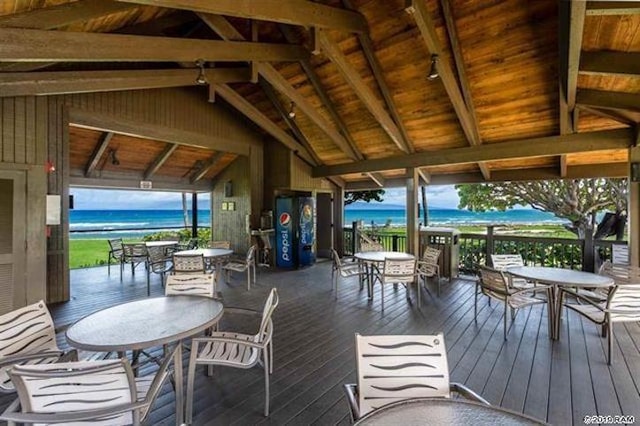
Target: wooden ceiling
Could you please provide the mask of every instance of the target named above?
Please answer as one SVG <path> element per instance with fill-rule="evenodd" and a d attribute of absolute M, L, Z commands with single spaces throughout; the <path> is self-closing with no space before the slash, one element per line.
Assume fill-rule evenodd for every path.
<path fill-rule="evenodd" d="M 146 71 L 156 85 L 195 84 L 195 59 L 207 60 L 210 90 L 285 145 L 301 147 L 299 154 L 313 166 L 314 176 L 334 176 L 351 188 L 401 184 L 404 167 L 419 167 L 423 179 L 436 183 L 513 179 L 615 175 L 626 175 L 627 147 L 636 143 L 640 111 L 640 2 L 559 2 L 555 0 L 326 0 L 315 2 L 300 0 L 265 0 L 252 4 L 233 1 L 109 0 L 17 0 L 0 2 L 0 38 L 10 41 L 0 45 L 0 94 L 51 94 L 56 89 L 83 91 L 130 89 L 142 84 L 138 73 Z M 178 177 L 207 159 L 203 152 L 180 146 L 156 173 Z M 147 141 L 136 165 L 121 161 L 121 167 L 144 171 L 167 149 L 164 143 Z M 119 33 L 91 38 L 93 49 L 80 53 L 72 47 L 89 36 L 67 37 L 68 32 Z M 85 167 L 94 147 L 78 146 L 77 167 Z M 113 82 L 90 70 L 116 69 L 125 77 Z M 125 156 L 127 139 L 117 136 L 112 141 Z M 254 82 L 238 68 L 246 66 L 259 78 Z M 160 53 L 140 36 L 154 36 L 154 46 L 165 46 Z M 431 81 L 427 78 L 434 60 L 439 76 Z M 43 49 L 37 49 L 38 41 L 59 40 Z M 88 79 L 70 88 L 67 79 Z M 79 139 L 89 140 L 85 130 L 76 129 Z M 226 67 L 235 67 L 233 72 L 219 73 Z M 93 134 L 93 146 L 101 136 Z"/>

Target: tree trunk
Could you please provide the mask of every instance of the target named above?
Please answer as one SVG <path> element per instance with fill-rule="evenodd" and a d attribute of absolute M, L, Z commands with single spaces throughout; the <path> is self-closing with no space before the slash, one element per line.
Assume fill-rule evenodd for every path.
<path fill-rule="evenodd" d="M 185 228 L 189 228 L 189 218 L 186 194 L 185 192 L 181 193 L 182 197 L 182 203 L 183 219 Z"/>

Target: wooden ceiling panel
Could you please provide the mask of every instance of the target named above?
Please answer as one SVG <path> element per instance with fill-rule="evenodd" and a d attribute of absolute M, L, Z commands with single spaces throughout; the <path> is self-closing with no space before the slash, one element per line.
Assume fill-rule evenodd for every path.
<path fill-rule="evenodd" d="M 142 6 L 125 11 L 114 13 L 80 23 L 61 28 L 61 30 L 83 32 L 111 32 L 123 27 L 143 23 L 160 17 L 172 12 L 170 9 L 166 9 L 154 7 Z"/>
<path fill-rule="evenodd" d="M 488 162 L 487 163 L 492 170 L 497 169 L 522 169 L 546 167 L 558 166 L 558 159 L 554 157 L 536 157 L 534 158 L 520 159 L 512 160 L 508 160 Z"/>
<path fill-rule="evenodd" d="M 574 165 L 584 165 L 604 163 L 628 162 L 628 150 L 604 150 L 602 151 L 596 151 L 588 153 L 571 154 L 567 155 L 567 165 L 571 166 Z"/>
<path fill-rule="evenodd" d="M 166 144 L 152 140 L 133 137 L 119 134 L 115 134 L 111 140 L 107 149 L 101 161 L 96 169 L 98 171 L 102 170 L 114 172 L 144 172 L 149 165 L 161 154 Z M 111 151 L 115 152 L 115 155 L 120 164 L 117 165 L 113 164 L 110 155 Z"/>
<path fill-rule="evenodd" d="M 94 150 L 101 139 L 103 133 L 99 131 L 72 126 L 69 126 L 69 150 L 70 164 L 72 169 L 84 169 L 86 166 Z"/>
<path fill-rule="evenodd" d="M 640 52 L 640 15 L 611 15 L 607 16 L 585 16 L 583 43 L 582 50 L 591 51 L 606 50 L 628 52 Z"/>
<path fill-rule="evenodd" d="M 613 119 L 601 116 L 586 112 L 581 109 L 579 113 L 578 126 L 578 132 L 585 132 L 605 130 L 628 127 L 626 124 L 620 122 Z"/>
<path fill-rule="evenodd" d="M 157 175 L 176 177 L 183 178 L 189 177 L 190 173 L 195 171 L 197 167 L 196 166 L 198 161 L 202 164 L 211 158 L 216 153 L 210 150 L 182 145 L 181 144 L 173 153 L 167 162 L 158 170 Z"/>
<path fill-rule="evenodd" d="M 427 171 L 433 175 L 436 174 L 466 173 L 469 172 L 479 172 L 479 168 L 477 164 L 471 163 L 461 164 L 441 166 L 437 166 L 425 168 Z"/>
<path fill-rule="evenodd" d="M 591 89 L 605 91 L 623 92 L 636 94 L 640 92 L 640 78 L 634 76 L 612 75 L 578 75 L 578 88 Z"/>
<path fill-rule="evenodd" d="M 0 16 L 24 12 L 45 7 L 49 7 L 72 2 L 74 0 L 15 0 L 11 1 L 0 1 Z"/>
<path fill-rule="evenodd" d="M 223 156 L 209 171 L 205 176 L 205 179 L 211 179 L 218 175 L 222 171 L 232 163 L 239 156 L 231 153 L 227 153 L 223 155 Z"/>

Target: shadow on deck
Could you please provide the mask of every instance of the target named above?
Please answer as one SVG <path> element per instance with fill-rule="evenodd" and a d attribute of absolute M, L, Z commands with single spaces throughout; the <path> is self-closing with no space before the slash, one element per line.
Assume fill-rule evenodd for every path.
<path fill-rule="evenodd" d="M 633 415 L 640 419 L 640 327 L 638 323 L 616 324 L 613 366 L 607 367 L 605 353 L 606 339 L 602 339 L 595 325 L 565 310 L 560 341 L 554 343 L 548 339 L 546 306 L 523 309 L 511 325 L 507 342 L 502 337 L 502 307 L 495 303 L 489 306 L 485 298 L 479 300 L 477 323 L 473 317 L 474 283 L 460 279 L 444 287 L 440 298 L 424 296 L 421 310 L 407 304 L 404 290 L 387 290 L 384 314 L 380 312 L 378 287 L 374 302 L 370 303 L 355 281 L 342 281 L 337 302 L 330 288 L 330 265 L 326 263 L 291 272 L 259 271 L 258 284 L 247 293 L 242 277 L 220 287 L 226 305 L 260 309 L 271 286 L 278 287 L 281 302 L 274 315 L 274 371 L 271 381 L 271 414 L 269 418 L 262 417 L 264 394 L 262 369 L 245 371 L 218 367 L 212 377 L 196 376 L 195 424 L 347 424 L 349 420 L 347 405 L 343 396 L 342 384 L 355 381 L 354 334 L 427 334 L 444 332 L 452 381 L 464 383 L 493 403 L 556 424 L 582 424 L 584 415 Z M 116 268 L 108 278 L 106 267 L 71 271 L 73 301 L 50 306 L 57 324 L 66 324 L 96 310 L 130 300 L 146 297 L 146 277 L 141 269 L 133 279 L 127 270 L 122 284 Z M 170 424 L 174 422 L 173 394 L 167 387 L 156 403 L 149 424 Z M 152 277 L 152 296 L 163 295 L 159 277 Z M 252 325 L 233 323 L 230 327 L 247 327 Z M 235 320 L 227 317 L 222 328 Z"/>

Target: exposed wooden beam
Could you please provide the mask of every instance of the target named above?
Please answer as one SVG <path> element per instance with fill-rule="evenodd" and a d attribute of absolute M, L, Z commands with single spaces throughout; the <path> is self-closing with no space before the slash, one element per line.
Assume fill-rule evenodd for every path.
<path fill-rule="evenodd" d="M 264 0 L 254 1 L 220 0 L 121 0 L 125 2 L 178 9 L 183 9 L 198 12 L 277 22 L 310 27 L 330 28 L 352 32 L 362 32 L 367 30 L 366 20 L 363 16 L 355 12 L 302 0 Z"/>
<path fill-rule="evenodd" d="M 637 122 L 626 116 L 625 113 L 617 110 L 602 110 L 597 108 L 593 108 L 588 106 L 577 104 L 576 110 L 579 109 L 585 112 L 605 118 L 613 120 L 630 126 L 634 126 Z"/>
<path fill-rule="evenodd" d="M 594 165 L 583 165 L 569 166 L 566 179 L 617 177 L 626 177 L 628 173 L 628 163 L 624 162 L 606 163 Z M 542 167 L 544 168 L 522 169 L 494 170 L 490 182 L 545 180 L 561 179 L 556 167 Z M 486 181 L 480 172 L 474 173 L 464 173 L 440 174 L 432 176 L 431 186 L 438 185 L 447 185 L 469 183 L 480 183 Z M 345 187 L 347 191 L 369 190 L 380 189 L 372 180 L 347 181 Z M 406 186 L 406 177 L 396 177 L 386 180 L 384 188 L 397 188 Z"/>
<path fill-rule="evenodd" d="M 640 2 L 636 1 L 587 1 L 587 15 L 625 15 L 640 14 Z"/>
<path fill-rule="evenodd" d="M 130 90 L 177 87 L 196 85 L 195 79 L 198 74 L 198 69 L 185 69 L 148 70 L 74 71 L 17 73 L 0 73 L 0 97 L 43 95 Z M 248 68 L 212 68 L 206 70 L 207 80 L 212 83 L 248 82 L 250 78 L 250 72 Z"/>
<path fill-rule="evenodd" d="M 110 14 L 124 11 L 136 8 L 136 5 L 122 3 L 106 0 L 79 0 L 79 1 L 52 6 L 9 15 L 0 16 L 0 28 L 21 28 L 51 30 L 81 22 L 85 22 L 91 19 Z"/>
<path fill-rule="evenodd" d="M 140 190 L 140 181 L 142 177 L 140 173 L 108 173 L 102 172 L 100 177 L 88 178 L 78 175 L 73 170 L 69 180 L 70 185 L 77 187 L 112 189 L 129 189 Z M 165 191 L 188 192 L 209 192 L 213 189 L 210 181 L 201 180 L 191 185 L 188 180 L 163 177 L 159 177 L 153 180 L 152 189 L 147 191 Z"/>
<path fill-rule="evenodd" d="M 278 112 L 281 118 L 287 125 L 295 137 L 307 150 L 313 159 L 312 165 L 319 165 L 323 163 L 317 155 L 306 137 L 298 126 L 294 118 L 290 117 L 288 112 L 284 107 L 278 98 L 272 86 L 263 77 L 259 78 L 259 83 L 267 96 Z"/>
<path fill-rule="evenodd" d="M 86 165 L 84 173 L 84 177 L 91 177 L 91 176 L 99 163 L 107 147 L 114 135 L 114 132 L 105 132 L 101 137 Z"/>
<path fill-rule="evenodd" d="M 185 11 L 179 11 L 151 20 L 137 23 L 118 28 L 110 32 L 114 33 L 134 35 L 145 35 L 162 36 L 166 35 L 166 30 L 179 27 L 188 23 L 193 23 L 198 21 L 198 17 L 193 13 Z"/>
<path fill-rule="evenodd" d="M 309 59 L 303 59 L 300 63 L 309 81 L 314 88 L 323 105 L 329 114 L 332 120 L 353 151 L 359 159 L 365 159 L 358 147 L 341 115 L 339 114 L 335 105 L 329 96 L 314 68 Z M 292 44 L 299 44 L 299 41 L 293 32 L 292 28 L 286 25 L 280 25 L 280 29 L 287 41 Z"/>
<path fill-rule="evenodd" d="M 445 19 L 445 23 L 457 72 L 461 90 L 473 129 L 472 129 L 477 138 L 477 143 L 481 145 L 482 141 L 480 134 L 479 127 L 473 100 L 471 93 L 471 88 L 468 79 L 464 59 L 460 45 L 452 9 L 449 0 L 440 0 L 441 8 Z M 485 179 L 489 179 L 490 175 L 490 170 L 487 164 L 483 163 L 477 163 Z"/>
<path fill-rule="evenodd" d="M 227 85 L 218 84 L 212 85 L 217 94 L 252 121 L 287 147 L 293 151 L 310 164 L 314 161 L 312 157 L 302 145 L 256 108 L 244 98 Z"/>
<path fill-rule="evenodd" d="M 154 174 L 158 171 L 169 158 L 173 153 L 179 146 L 178 144 L 168 144 L 163 151 L 154 161 L 147 169 L 144 174 L 144 180 L 148 180 L 152 178 Z"/>
<path fill-rule="evenodd" d="M 367 175 L 378 187 L 383 188 L 385 185 L 385 178 L 379 173 L 367 173 Z"/>
<path fill-rule="evenodd" d="M 431 175 L 428 171 L 418 168 L 417 171 L 418 174 L 424 183 L 426 185 L 430 183 L 431 181 Z"/>
<path fill-rule="evenodd" d="M 569 111 L 572 112 L 575 106 L 577 85 L 578 72 L 580 67 L 580 60 L 585 17 L 586 1 L 570 1 L 570 26 L 568 42 L 567 87 L 566 86 L 567 94 L 566 98 Z"/>
<path fill-rule="evenodd" d="M 395 123 L 389 115 L 382 104 L 376 96 L 339 48 L 334 41 L 330 40 L 325 31 L 319 31 L 315 34 L 325 55 L 336 65 L 337 69 L 369 111 L 376 119 L 397 147 L 404 152 L 409 153 L 410 151 L 400 131 Z"/>
<path fill-rule="evenodd" d="M 637 112 L 640 112 L 640 94 L 634 93 L 630 93 L 603 91 L 586 89 L 581 89 L 578 91 L 577 100 L 578 104 L 592 107 L 617 110 L 625 110 Z"/>
<path fill-rule="evenodd" d="M 584 51 L 581 55 L 580 68 L 579 72 L 588 75 L 604 75 L 609 74 L 616 75 L 627 75 L 640 76 L 640 52 L 635 52 L 593 51 Z"/>
<path fill-rule="evenodd" d="M 199 58 L 209 61 L 297 61 L 308 56 L 308 52 L 300 45 L 242 42 L 230 42 L 214 40 L 188 39 L 123 35 L 118 34 L 87 33 L 0 28 L 0 62 L 42 62 L 57 61 L 65 62 L 142 61 L 175 62 L 192 62 Z"/>
<path fill-rule="evenodd" d="M 220 159 L 226 154 L 223 152 L 216 153 L 209 159 L 203 164 L 201 166 L 198 170 L 196 170 L 190 180 L 190 183 L 195 183 L 203 178 L 211 169 L 214 165 L 220 161 Z"/>
<path fill-rule="evenodd" d="M 417 153 L 329 166 L 320 166 L 312 169 L 314 177 L 321 177 L 354 173 L 362 173 L 397 169 L 404 168 L 474 163 L 480 161 L 487 161 L 558 155 L 573 153 L 612 149 L 626 149 L 632 144 L 633 132 L 630 128 L 604 131 L 537 138 L 476 146 Z"/>

